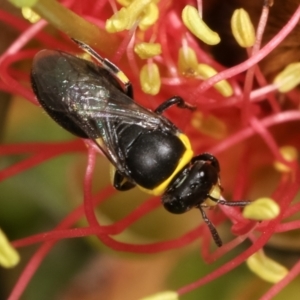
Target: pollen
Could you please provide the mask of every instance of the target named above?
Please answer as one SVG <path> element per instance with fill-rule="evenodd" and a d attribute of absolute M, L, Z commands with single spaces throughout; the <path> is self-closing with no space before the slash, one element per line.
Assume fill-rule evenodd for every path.
<path fill-rule="evenodd" d="M 5 268 L 11 268 L 15 266 L 19 263 L 20 259 L 18 252 L 14 249 L 3 232 L 4 231 L 0 230 L 0 265 Z"/>
<path fill-rule="evenodd" d="M 267 220 L 271 220 L 275 218 L 279 215 L 280 211 L 280 207 L 279 206 L 273 199 L 266 197 L 262 197 L 252 202 L 244 208 L 243 213 L 244 218 L 254 220 L 260 221 Z"/>
<path fill-rule="evenodd" d="M 232 96 L 233 92 L 233 90 L 231 86 L 227 80 L 221 80 L 221 81 L 215 84 L 214 87 L 215 89 L 225 97 L 229 97 Z M 199 74 L 203 79 L 207 79 L 217 74 L 217 71 L 213 68 L 210 66 L 206 64 L 199 64 L 197 68 L 197 74 Z"/>
<path fill-rule="evenodd" d="M 183 22 L 188 29 L 199 39 L 205 43 L 209 45 L 215 45 L 219 43 L 220 42 L 220 38 L 218 34 L 210 29 L 200 16 L 199 13 L 196 8 L 190 5 L 186 5 L 182 12 L 182 18 Z"/>
<path fill-rule="evenodd" d="M 197 57 L 195 52 L 192 48 L 188 47 L 182 47 L 179 49 L 178 60 L 178 68 L 180 73 L 185 76 L 195 76 L 198 64 L 198 62 Z"/>
<path fill-rule="evenodd" d="M 157 55 L 161 54 L 162 50 L 161 49 L 161 45 L 158 43 L 148 43 L 144 42 L 142 43 L 136 44 L 134 48 L 134 52 L 142 59 L 146 59 L 151 58 Z"/>
<path fill-rule="evenodd" d="M 280 152 L 283 158 L 288 162 L 295 162 L 298 158 L 298 152 L 296 148 L 292 146 L 284 146 L 280 148 Z M 279 161 L 275 161 L 274 166 L 275 169 L 280 172 L 287 173 L 292 171 L 292 169 L 290 167 L 283 163 Z"/>
<path fill-rule="evenodd" d="M 179 300 L 179 296 L 177 292 L 171 291 L 165 291 L 160 293 L 159 293 L 143 298 L 139 299 L 142 300 Z"/>
<path fill-rule="evenodd" d="M 191 125 L 196 129 L 201 132 L 201 133 L 216 139 L 222 139 L 226 137 L 227 133 L 227 128 L 225 123 L 218 118 L 211 114 L 205 115 L 198 111 L 193 114 L 193 116 L 191 120 Z"/>
<path fill-rule="evenodd" d="M 288 273 L 288 269 L 283 266 L 277 262 L 271 259 L 264 254 L 263 250 L 260 250 L 254 254 L 247 259 L 247 265 L 251 271 L 264 280 L 271 283 L 276 283 L 284 278 Z"/>
<path fill-rule="evenodd" d="M 30 23 L 34 23 L 38 22 L 41 18 L 38 14 L 34 12 L 31 8 L 27 7 L 22 7 L 21 11 L 24 18 L 28 20 Z"/>
<path fill-rule="evenodd" d="M 241 8 L 242 9 L 236 9 L 233 14 L 231 20 L 231 27 L 233 35 L 237 42 L 240 46 L 245 48 L 252 47 L 255 42 L 255 31 L 249 15 L 245 10 Z"/>
<path fill-rule="evenodd" d="M 277 87 L 280 92 L 285 93 L 290 91 L 295 88 L 299 83 L 300 85 L 300 62 L 296 62 L 290 64 L 281 72 L 276 76 L 273 82 Z"/>
<path fill-rule="evenodd" d="M 158 94 L 161 85 L 161 81 L 159 69 L 158 67 L 155 63 L 151 62 L 143 66 L 140 72 L 140 82 L 142 90 L 147 94 L 154 95 Z"/>
<path fill-rule="evenodd" d="M 141 24 L 140 29 L 145 30 L 150 26 L 155 23 L 158 18 L 159 12 L 156 4 L 152 3 L 152 0 L 133 0 L 127 7 L 123 7 L 118 11 L 110 18 L 106 22 L 105 28 L 108 32 L 113 33 L 131 29 L 136 23 Z"/>

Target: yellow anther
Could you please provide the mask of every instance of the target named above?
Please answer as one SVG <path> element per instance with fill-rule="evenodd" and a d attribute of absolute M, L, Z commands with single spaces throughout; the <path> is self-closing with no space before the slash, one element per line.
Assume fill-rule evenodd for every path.
<path fill-rule="evenodd" d="M 154 63 L 150 63 L 143 66 L 140 73 L 140 82 L 142 90 L 147 94 L 155 95 L 159 92 L 161 84 L 161 82 L 159 70 L 158 66 Z"/>
<path fill-rule="evenodd" d="M 173 291 L 163 291 L 165 292 L 158 293 L 151 296 L 146 297 L 139 299 L 142 300 L 179 300 L 179 294 Z"/>
<path fill-rule="evenodd" d="M 158 43 L 147 43 L 143 42 L 145 43 L 140 43 L 135 45 L 134 50 L 135 53 L 142 59 L 146 59 L 151 58 L 154 56 L 161 54 L 161 45 Z"/>
<path fill-rule="evenodd" d="M 297 160 L 298 158 L 298 152 L 296 148 L 292 146 L 284 146 L 280 148 L 280 151 L 283 158 L 288 162 L 293 162 Z M 274 167 L 277 171 L 287 173 L 293 170 L 288 166 L 278 161 L 277 160 L 274 164 Z"/>
<path fill-rule="evenodd" d="M 218 34 L 210 29 L 202 19 L 200 18 L 199 13 L 196 8 L 190 5 L 186 5 L 182 12 L 182 18 L 183 22 L 188 29 L 198 38 L 205 43 L 209 45 L 215 45 L 219 43 L 220 42 L 220 38 Z"/>
<path fill-rule="evenodd" d="M 272 199 L 267 197 L 263 197 L 256 200 L 251 203 L 244 208 L 243 213 L 244 218 L 260 221 L 266 220 L 270 220 L 275 218 L 279 215 L 280 211 L 280 208 L 278 204 Z"/>
<path fill-rule="evenodd" d="M 35 5 L 39 0 L 9 0 L 9 2 L 10 2 L 17 7 L 21 8 L 24 7 L 31 7 Z"/>
<path fill-rule="evenodd" d="M 140 21 L 141 15 L 145 9 L 151 2 L 151 0 L 133 0 L 127 8 L 123 7 L 110 18 L 106 21 L 106 23 L 105 27 L 107 31 L 111 33 L 115 32 L 119 32 L 124 30 L 128 30 L 132 28 L 136 22 Z"/>
<path fill-rule="evenodd" d="M 144 31 L 146 30 L 156 22 L 159 16 L 159 11 L 158 6 L 154 3 L 150 3 L 143 11 L 142 17 L 139 23 L 139 28 Z"/>
<path fill-rule="evenodd" d="M 218 139 L 222 139 L 226 137 L 227 133 L 227 128 L 225 123 L 218 118 L 210 114 L 206 115 L 198 111 L 193 114 L 191 121 L 192 126 L 198 130 L 202 133 L 213 138 Z"/>
<path fill-rule="evenodd" d="M 3 267 L 7 268 L 11 268 L 15 266 L 19 263 L 20 259 L 18 252 L 14 249 L 3 232 L 4 231 L 0 230 L 0 265 Z"/>
<path fill-rule="evenodd" d="M 288 92 L 300 84 L 300 62 L 296 62 L 290 64 L 281 72 L 276 76 L 273 82 L 278 88 L 279 91 L 283 93 Z"/>
<path fill-rule="evenodd" d="M 252 47 L 255 42 L 255 31 L 249 15 L 243 8 L 239 8 L 241 9 L 236 9 L 233 14 L 231 20 L 231 27 L 233 35 L 237 42 L 240 46 L 245 48 L 250 47 Z"/>
<path fill-rule="evenodd" d="M 130 29 L 133 25 L 132 22 L 132 18 L 130 18 L 129 14 L 126 8 L 121 8 L 119 11 L 114 14 L 111 18 L 107 19 L 105 26 L 106 31 L 112 33 L 118 32 L 122 31 L 126 29 Z"/>
<path fill-rule="evenodd" d="M 135 0 L 130 3 L 130 5 L 126 8 L 128 8 L 128 12 L 134 15 L 136 17 L 134 17 L 136 20 L 143 11 L 152 1 L 153 0 Z"/>
<path fill-rule="evenodd" d="M 231 86 L 227 80 L 221 80 L 221 81 L 215 84 L 214 87 L 217 90 L 225 97 L 229 97 L 232 96 L 233 92 L 233 90 Z M 217 72 L 215 69 L 210 66 L 206 64 L 199 64 L 197 68 L 197 74 L 198 74 L 204 79 L 210 78 L 211 77 L 218 73 Z"/>
<path fill-rule="evenodd" d="M 263 250 L 260 250 L 254 254 L 247 259 L 247 264 L 250 270 L 262 279 L 268 282 L 272 283 L 276 283 L 284 278 L 288 273 L 288 269 L 283 266 L 275 261 L 271 259 L 264 254 Z"/>
<path fill-rule="evenodd" d="M 195 76 L 198 65 L 198 62 L 197 57 L 195 52 L 192 48 L 188 47 L 182 47 L 179 49 L 178 60 L 178 69 L 181 74 L 185 76 Z"/>
<path fill-rule="evenodd" d="M 29 21 L 29 22 L 34 23 L 35 23 L 41 19 L 42 18 L 31 9 L 32 8 L 27 7 L 23 7 L 21 10 L 23 17 Z"/>

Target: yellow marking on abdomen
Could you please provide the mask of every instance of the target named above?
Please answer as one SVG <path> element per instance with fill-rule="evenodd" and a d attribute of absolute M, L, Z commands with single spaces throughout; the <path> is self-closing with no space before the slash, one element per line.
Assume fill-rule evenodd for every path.
<path fill-rule="evenodd" d="M 143 191 L 149 194 L 151 194 L 157 196 L 162 195 L 165 191 L 175 176 L 182 170 L 184 166 L 190 162 L 193 156 L 193 151 L 191 148 L 190 142 L 187 136 L 181 133 L 177 136 L 182 142 L 184 145 L 186 149 L 173 173 L 163 182 L 158 186 L 151 190 L 149 189 L 143 188 L 142 186 L 138 185 L 137 186 Z"/>

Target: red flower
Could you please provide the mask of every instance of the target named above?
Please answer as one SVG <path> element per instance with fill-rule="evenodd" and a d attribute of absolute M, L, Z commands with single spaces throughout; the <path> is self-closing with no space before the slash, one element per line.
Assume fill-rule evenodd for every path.
<path fill-rule="evenodd" d="M 216 33 L 194 15 L 195 11 L 191 7 L 185 8 L 186 20 L 181 18 L 181 12 L 187 3 L 183 1 L 136 1 L 134 5 L 121 7 L 116 3 L 101 1 L 63 1 L 66 11 L 57 2 L 38 3 L 32 8 L 54 26 L 72 37 L 88 44 L 117 65 L 131 80 L 135 88 L 135 100 L 153 110 L 169 96 L 179 95 L 198 108 L 196 113 L 174 109 L 166 115 L 189 136 L 195 153 L 210 152 L 220 158 L 222 185 L 225 189 L 226 198 L 235 200 L 268 197 L 273 201 L 262 202 L 246 215 L 249 219 L 244 218 L 239 208 L 220 206 L 209 214 L 212 222 L 218 227 L 223 223 L 230 221 L 235 238 L 226 237 L 224 246 L 210 253 L 211 236 L 204 223 L 172 238 L 146 243 L 115 238 L 139 220 L 158 208 L 160 204 L 158 197 L 152 197 L 117 221 L 105 226 L 96 213 L 96 207 L 116 193 L 111 186 L 93 192 L 92 186 L 97 150 L 91 142 L 76 140 L 64 142 L 4 144 L 0 146 L 1 156 L 23 155 L 19 161 L 1 170 L 0 179 L 4 181 L 33 167 L 66 153 L 87 152 L 88 159 L 83 185 L 84 203 L 74 210 L 51 231 L 29 236 L 12 242 L 13 247 L 19 248 L 42 242 L 40 247 L 29 261 L 11 294 L 10 299 L 18 299 L 44 258 L 58 241 L 68 238 L 95 235 L 103 244 L 117 251 L 136 253 L 154 253 L 172 250 L 187 246 L 196 240 L 201 240 L 201 256 L 207 262 L 212 262 L 231 251 L 246 240 L 250 242 L 245 250 L 232 259 L 202 278 L 179 289 L 177 294 L 182 295 L 227 273 L 247 260 L 251 266 L 249 258 L 261 260 L 263 267 L 253 270 L 266 280 L 278 282 L 261 299 L 270 299 L 300 273 L 300 265 L 297 261 L 287 275 L 273 279 L 260 273 L 270 272 L 264 256 L 255 257 L 275 234 L 300 229 L 300 220 L 292 219 L 300 210 L 299 202 L 292 203 L 299 191 L 300 177 L 297 155 L 300 148 L 298 128 L 300 119 L 299 105 L 300 95 L 296 87 L 299 82 L 299 65 L 293 65 L 278 75 L 266 70 L 265 63 L 269 54 L 280 47 L 283 40 L 291 35 L 300 18 L 300 6 L 296 7 L 286 24 L 269 40 L 262 42 L 270 8 L 264 5 L 257 27 L 254 47 L 248 45 L 243 55 L 237 55 L 237 60 L 247 53 L 248 57 L 231 67 L 225 67 L 212 56 L 214 46 L 205 45 L 193 22 L 203 26 L 205 43 L 218 43 Z M 43 48 L 58 49 L 79 54 L 79 50 L 69 38 L 56 31 L 45 29 L 46 21 L 42 20 L 30 25 L 25 21 L 0 10 L 0 20 L 20 32 L 19 36 L 0 57 L 0 89 L 5 92 L 21 96 L 36 106 L 37 102 L 30 87 L 28 68 L 24 73 L 24 61 L 31 61 L 38 50 Z M 243 29 L 248 27 L 243 24 L 232 30 L 243 39 L 248 39 Z M 73 227 L 83 215 L 87 220 L 89 225 Z M 217 6 L 207 7 L 204 13 L 211 14 L 217 10 Z M 236 44 L 231 53 L 241 53 L 240 47 Z M 244 15 L 238 15 L 237 22 L 244 22 Z M 224 51 L 229 51 L 225 42 Z M 121 33 L 107 33 L 116 30 Z M 272 55 L 273 63 L 277 59 Z"/>

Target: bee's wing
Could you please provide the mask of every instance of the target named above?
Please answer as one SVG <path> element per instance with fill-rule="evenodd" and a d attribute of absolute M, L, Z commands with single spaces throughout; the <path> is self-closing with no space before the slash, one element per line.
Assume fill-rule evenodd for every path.
<path fill-rule="evenodd" d="M 34 60 L 32 70 L 31 77 L 33 89 L 40 103 L 46 111 L 57 123 L 70 132 L 80 137 L 93 139 L 99 146 L 103 152 L 115 167 L 125 174 L 125 166 L 122 159 L 122 155 L 118 151 L 118 138 L 116 132 L 116 125 L 121 122 L 124 124 L 138 124 L 146 128 L 155 129 L 161 125 L 162 118 L 138 105 L 130 98 L 125 94 L 116 79 L 106 70 L 90 62 L 60 51 L 43 50 L 37 54 Z"/>
<path fill-rule="evenodd" d="M 119 140 L 117 132 L 117 128 L 119 125 L 132 124 L 137 124 L 145 128 L 152 129 L 158 128 L 162 123 L 161 119 L 153 113 L 139 106 L 123 93 L 117 92 L 118 93 L 111 92 L 108 98 L 94 97 L 92 95 L 83 100 L 85 106 L 86 106 L 84 110 L 78 111 L 77 122 L 80 120 L 80 126 L 90 138 L 94 140 L 108 158 L 121 173 L 126 174 L 126 171 L 123 154 L 119 150 Z M 90 89 L 92 85 L 89 85 L 85 88 Z M 98 87 L 100 90 L 102 87 Z M 86 95 L 90 93 L 87 92 Z"/>

